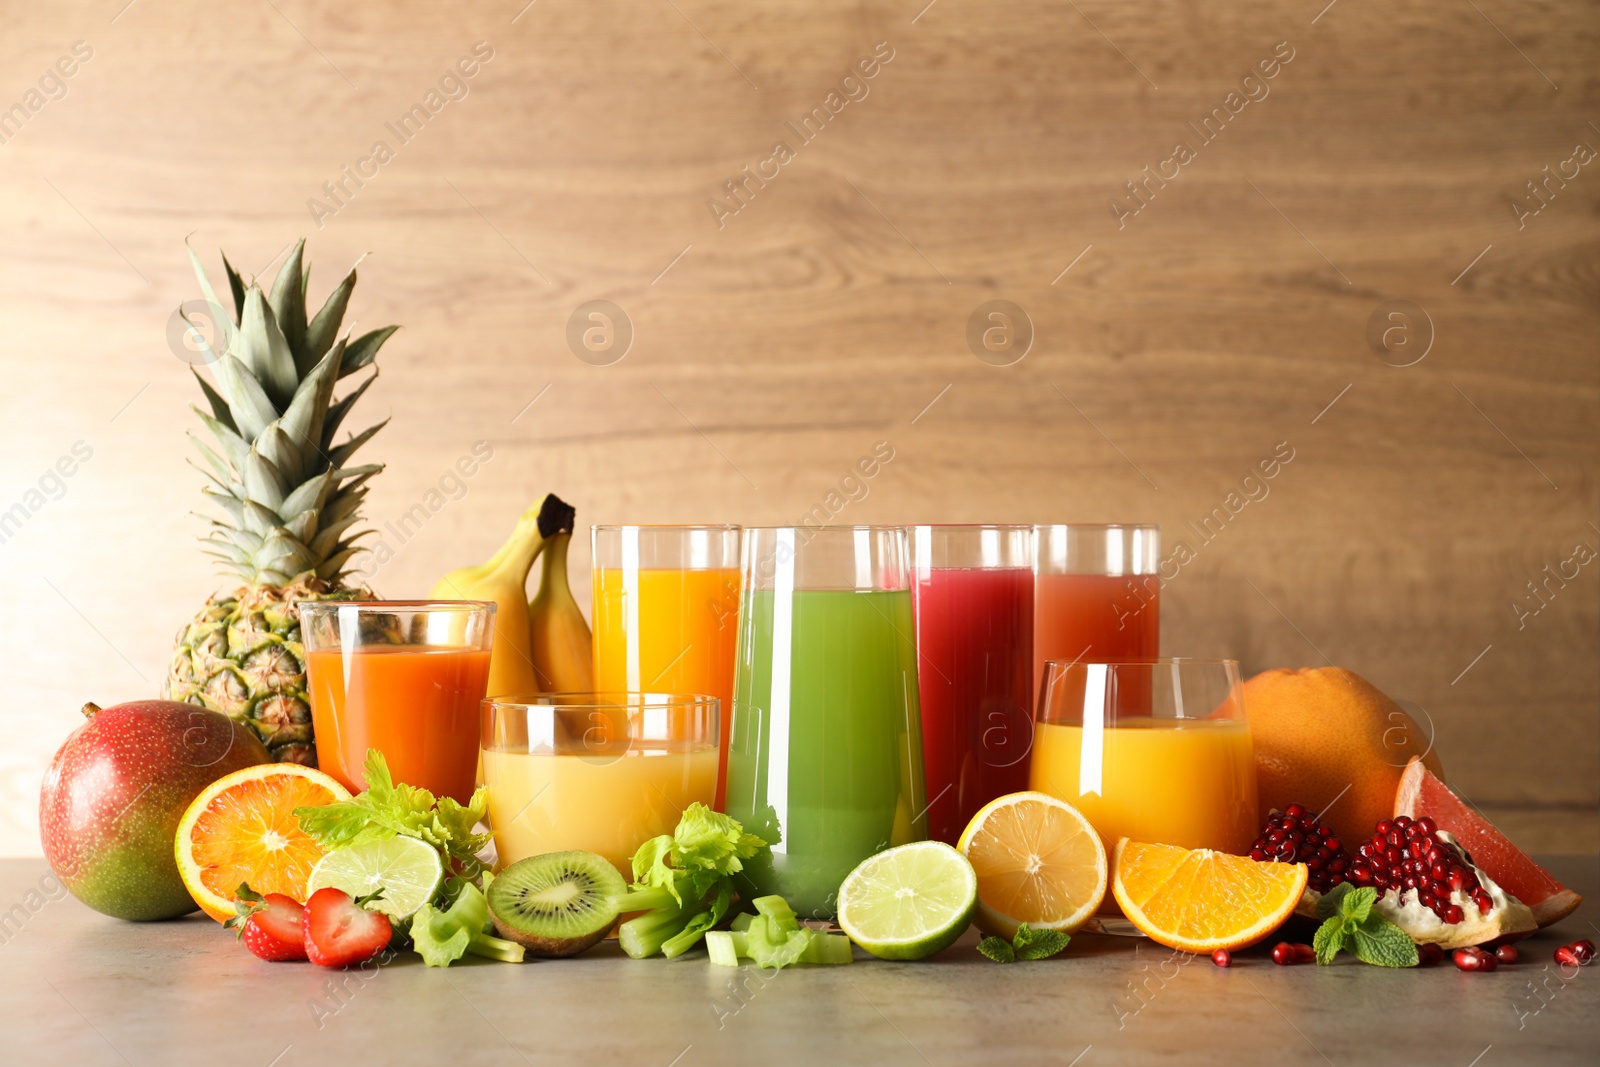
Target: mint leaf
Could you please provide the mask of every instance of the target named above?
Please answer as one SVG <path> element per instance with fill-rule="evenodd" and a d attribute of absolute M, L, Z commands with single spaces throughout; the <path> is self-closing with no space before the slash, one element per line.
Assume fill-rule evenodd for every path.
<path fill-rule="evenodd" d="M 1348 894 L 1355 887 L 1347 882 L 1335 886 L 1318 899 L 1316 909 L 1317 918 L 1323 920 L 1340 913 L 1340 905 L 1344 896 Z"/>
<path fill-rule="evenodd" d="M 979 943 L 978 950 L 986 957 L 997 963 L 1011 963 L 1015 961 L 1016 955 L 1012 945 L 1001 938 L 996 936 L 986 936 Z"/>
<path fill-rule="evenodd" d="M 1057 954 L 1067 947 L 1070 939 L 1068 935 L 1052 930 L 1033 932 L 1030 941 L 1024 945 L 1014 945 L 1015 954 L 1018 959 L 1027 960 L 1041 960 Z M 1022 934 L 1019 929 L 1019 941 Z"/>
<path fill-rule="evenodd" d="M 1322 965 L 1331 964 L 1338 953 L 1344 946 L 1348 930 L 1347 919 L 1338 915 L 1332 915 L 1321 924 L 1315 933 L 1313 943 L 1317 964 Z"/>
<path fill-rule="evenodd" d="M 1419 958 L 1417 947 L 1408 935 L 1396 925 L 1380 915 L 1371 915 L 1366 921 L 1354 926 L 1352 931 L 1353 950 L 1357 958 L 1368 964 L 1400 968 L 1418 966 Z"/>
<path fill-rule="evenodd" d="M 1373 906 L 1379 894 L 1375 887 L 1363 886 L 1342 895 L 1339 904 L 1342 914 L 1352 923 L 1358 925 L 1365 923 L 1371 914 Z"/>

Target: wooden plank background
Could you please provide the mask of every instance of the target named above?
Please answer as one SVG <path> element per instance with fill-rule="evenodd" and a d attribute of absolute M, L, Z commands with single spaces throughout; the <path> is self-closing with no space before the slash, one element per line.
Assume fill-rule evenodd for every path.
<path fill-rule="evenodd" d="M 0 549 L 4 586 L 0 852 L 35 852 L 34 799 L 41 770 L 87 698 L 106 703 L 155 691 L 176 629 L 219 583 L 196 548 L 201 477 L 186 465 L 195 387 L 167 341 L 174 308 L 197 295 L 181 241 L 259 272 L 297 235 L 310 235 L 314 301 L 364 252 L 353 312 L 361 328 L 399 321 L 365 414 L 394 420 L 366 452 L 390 465 L 370 500 L 379 529 L 413 507 L 481 439 L 494 457 L 376 572 L 382 593 L 419 594 L 445 569 L 487 556 L 522 507 L 549 489 L 576 502 L 581 522 L 796 521 L 880 440 L 895 456 L 835 521 L 1157 521 L 1196 551 L 1164 595 L 1163 645 L 1168 654 L 1237 655 L 1249 669 L 1337 662 L 1425 709 L 1454 782 L 1539 849 L 1594 851 L 1600 790 L 1600 561 L 1536 602 L 1525 586 L 1600 539 L 1596 420 L 1599 163 L 1575 161 L 1600 145 L 1596 7 L 1526 0 L 1133 4 L 674 0 L 317 4 L 305 0 L 0 4 L 0 111 L 20 104 L 0 146 L 1 506 L 41 504 Z M 624 308 L 635 335 L 624 359 L 603 367 L 579 360 L 564 340 L 573 310 L 599 298 Z M 967 319 L 990 299 L 1024 308 L 1036 337 L 1021 362 L 994 367 L 968 349 Z M 1188 530 L 1283 441 L 1295 459 L 1207 545 Z M 1368 345 L 1369 318 L 1397 298 L 1424 309 L 1411 337 L 1417 364 Z M 1121 225 L 1110 204 L 1184 140 L 1194 156 Z M 707 205 L 781 141 L 793 156 L 731 216 Z M 331 213 L 307 205 L 383 140 L 393 154 Z M 432 102 L 427 124 L 404 144 L 385 125 Z M 78 441 L 93 454 L 57 485 L 46 473 Z M 831 117 L 810 142 L 786 127 L 817 107 Z M 874 50 L 893 56 L 869 80 L 842 82 Z M 1189 128 L 1217 109 L 1227 125 L 1208 142 Z M 440 83 L 481 42 L 475 75 Z M 1269 80 L 1241 80 L 1273 55 L 1288 56 Z"/>

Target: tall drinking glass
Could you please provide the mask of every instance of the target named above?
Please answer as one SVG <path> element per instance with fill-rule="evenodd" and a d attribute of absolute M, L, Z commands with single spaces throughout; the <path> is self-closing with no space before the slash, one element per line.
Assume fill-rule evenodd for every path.
<path fill-rule="evenodd" d="M 706 694 L 719 699 L 721 711 L 719 776 L 714 806 L 722 811 L 732 705 L 739 597 L 740 526 L 593 526 L 593 645 L 596 685 L 599 690 Z"/>
<path fill-rule="evenodd" d="M 954 845 L 975 811 L 998 796 L 1027 789 L 1029 752 L 1032 732 L 1033 578 L 1033 530 L 1028 526 L 954 525 L 910 528 L 921 716 L 930 837 Z"/>
<path fill-rule="evenodd" d="M 782 894 L 802 917 L 832 918 L 840 884 L 859 862 L 883 848 L 927 837 L 914 627 L 906 532 L 899 526 L 766 528 L 746 530 L 733 729 L 728 768 L 727 811 L 773 847 L 746 864 L 744 893 Z"/>
<path fill-rule="evenodd" d="M 363 768 L 369 747 L 382 752 L 393 779 L 468 804 L 476 784 L 478 704 L 486 696 L 495 604 L 477 601 L 318 601 L 298 604 L 319 767 L 353 791 L 367 788 Z"/>
<path fill-rule="evenodd" d="M 1134 662 L 1092 663 L 1050 660 L 1037 711 L 1031 763 L 1030 786 L 1076 806 L 1102 836 L 1109 852 L 1121 837 L 1194 849 L 1203 848 L 1238 854 L 1247 852 L 1257 832 L 1257 789 L 1250 727 L 1244 713 L 1237 660 L 1163 659 Z"/>
<path fill-rule="evenodd" d="M 1160 529 L 1155 525 L 1068 524 L 1036 526 L 1033 693 L 1037 693 L 1044 679 L 1044 663 L 1051 659 L 1094 661 L 1151 658 L 1159 656 L 1160 581 L 1158 576 Z"/>
<path fill-rule="evenodd" d="M 711 804 L 718 781 L 720 702 L 713 696 L 627 692 L 494 697 L 481 702 L 481 740 L 484 775 L 489 794 L 489 810 L 500 866 L 546 852 L 580 849 L 602 854 L 631 882 L 633 854 L 647 839 L 673 832 L 684 809 L 692 802 Z"/>

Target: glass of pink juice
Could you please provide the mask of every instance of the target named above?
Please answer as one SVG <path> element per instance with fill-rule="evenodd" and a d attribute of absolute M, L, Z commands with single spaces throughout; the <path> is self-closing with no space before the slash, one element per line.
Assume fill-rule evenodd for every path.
<path fill-rule="evenodd" d="M 1159 654 L 1159 525 L 1062 524 L 1035 526 L 1034 644 L 1031 692 L 1038 693 L 1045 677 L 1044 662 L 1054 659 L 1085 662 L 1156 658 Z"/>
<path fill-rule="evenodd" d="M 998 796 L 1027 789 L 1032 728 L 1032 680 L 1034 592 L 1032 529 L 1026 526 L 950 525 L 911 527 L 912 570 L 924 758 L 930 837 L 954 845 L 975 811 Z"/>

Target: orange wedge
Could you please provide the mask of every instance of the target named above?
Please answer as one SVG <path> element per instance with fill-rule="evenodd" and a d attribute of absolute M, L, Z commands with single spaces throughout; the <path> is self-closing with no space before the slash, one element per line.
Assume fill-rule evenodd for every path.
<path fill-rule="evenodd" d="M 248 767 L 218 779 L 196 797 L 180 819 L 175 842 L 176 860 L 184 884 L 202 911 L 221 922 L 233 917 L 235 893 L 242 882 L 260 894 L 281 893 L 304 903 L 308 877 L 325 850 L 301 830 L 293 812 L 296 807 L 323 805 L 351 798 L 347 789 L 324 772 L 294 764 L 280 763 Z"/>
<path fill-rule="evenodd" d="M 979 901 L 973 920 L 984 932 L 1011 940 L 1020 924 L 1072 934 L 1098 910 L 1107 889 L 1108 869 L 1103 842 L 1085 817 L 1071 805 L 1044 793 L 1028 791 L 1001 796 L 976 812 L 958 841 L 958 850 L 969 859 L 977 876 Z"/>
<path fill-rule="evenodd" d="M 1167 947 L 1190 953 L 1211 953 L 1218 949 L 1235 950 L 1252 945 L 1268 936 L 1293 913 L 1306 887 L 1309 872 L 1305 865 L 1255 861 L 1244 857 L 1203 849 L 1189 850 L 1170 845 L 1135 842 L 1123 837 L 1114 850 L 1112 891 L 1126 918 L 1150 938 Z"/>

